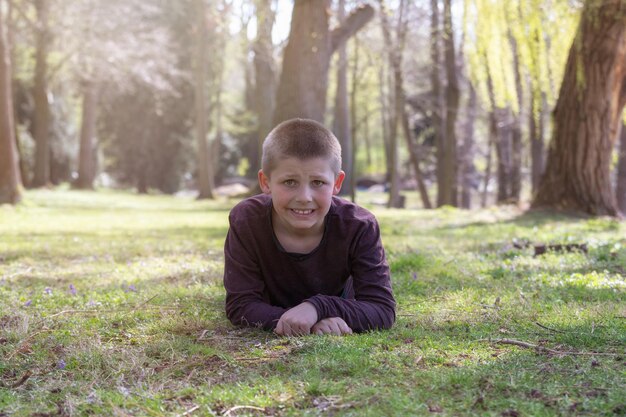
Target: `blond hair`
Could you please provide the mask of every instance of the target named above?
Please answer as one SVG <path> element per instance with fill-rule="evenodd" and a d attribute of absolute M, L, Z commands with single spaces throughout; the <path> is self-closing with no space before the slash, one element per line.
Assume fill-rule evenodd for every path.
<path fill-rule="evenodd" d="M 341 146 L 334 134 L 322 124 L 313 120 L 296 118 L 280 123 L 269 133 L 263 144 L 262 168 L 266 175 L 270 174 L 280 160 L 292 157 L 302 160 L 314 158 L 328 158 L 332 171 L 337 175 L 341 169 Z"/>

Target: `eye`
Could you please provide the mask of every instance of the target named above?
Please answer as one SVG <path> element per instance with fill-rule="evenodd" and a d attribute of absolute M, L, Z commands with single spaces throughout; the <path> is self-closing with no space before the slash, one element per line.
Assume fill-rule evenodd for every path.
<path fill-rule="evenodd" d="M 288 180 L 283 181 L 283 184 L 288 187 L 293 187 L 297 185 L 297 182 L 295 180 L 291 179 L 286 179 Z"/>
<path fill-rule="evenodd" d="M 319 180 L 314 180 L 312 183 L 314 187 L 321 187 L 325 185 L 326 183 L 325 181 Z"/>

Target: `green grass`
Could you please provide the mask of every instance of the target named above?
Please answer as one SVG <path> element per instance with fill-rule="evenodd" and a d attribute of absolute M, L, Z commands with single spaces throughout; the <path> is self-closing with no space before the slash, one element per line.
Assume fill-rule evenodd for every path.
<path fill-rule="evenodd" d="M 573 218 L 541 213 L 524 214 L 510 207 L 469 212 L 448 208 L 430 211 L 373 209 L 380 222 L 398 304 L 398 320 L 393 330 L 341 337 L 280 338 L 260 330 L 233 328 L 223 314 L 224 292 L 221 281 L 228 210 L 236 201 L 199 202 L 186 198 L 135 195 L 119 192 L 56 191 L 27 191 L 24 203 L 16 207 L 0 206 L 0 416 L 186 415 L 377 416 L 441 415 L 534 416 L 587 415 L 614 416 L 626 414 L 626 225 L 610 219 Z M 534 254 L 532 246 L 517 248 L 514 243 L 587 243 L 589 252 Z M 540 346 L 544 350 L 499 343 L 504 338 Z M 368 206 L 368 195 L 358 197 Z"/>

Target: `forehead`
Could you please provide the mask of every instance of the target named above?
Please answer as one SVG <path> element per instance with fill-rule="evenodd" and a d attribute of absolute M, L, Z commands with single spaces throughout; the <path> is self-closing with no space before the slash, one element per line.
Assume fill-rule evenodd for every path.
<path fill-rule="evenodd" d="M 334 176 L 331 162 L 329 158 L 317 157 L 303 159 L 294 157 L 289 157 L 278 160 L 271 174 L 282 175 L 305 175 L 309 176 L 313 175 L 324 176 Z"/>

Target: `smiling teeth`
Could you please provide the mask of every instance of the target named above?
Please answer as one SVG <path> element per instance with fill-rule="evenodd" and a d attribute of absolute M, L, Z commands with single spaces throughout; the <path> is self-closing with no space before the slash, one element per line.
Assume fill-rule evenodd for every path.
<path fill-rule="evenodd" d="M 305 215 L 311 214 L 313 210 L 304 210 L 292 209 L 296 214 Z"/>

